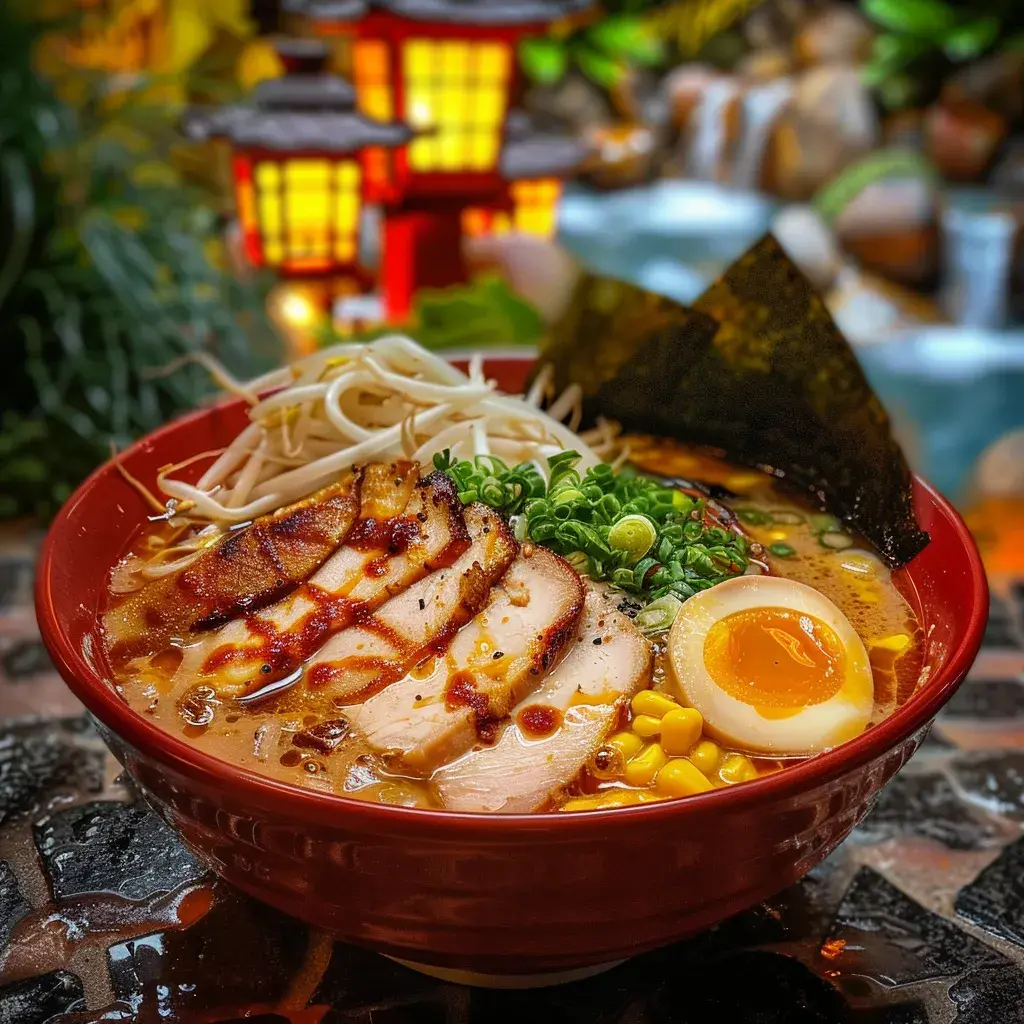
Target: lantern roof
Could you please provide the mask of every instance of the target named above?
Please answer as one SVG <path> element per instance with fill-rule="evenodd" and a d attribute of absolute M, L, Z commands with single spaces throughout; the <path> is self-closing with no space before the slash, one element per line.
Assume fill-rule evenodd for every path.
<path fill-rule="evenodd" d="M 596 147 L 584 138 L 547 129 L 538 129 L 525 111 L 517 110 L 509 113 L 506 125 L 506 134 L 499 165 L 502 176 L 509 181 L 548 177 L 566 177 L 576 172 L 596 151 Z"/>
<path fill-rule="evenodd" d="M 286 11 L 318 21 L 332 22 L 357 21 L 373 10 L 389 13 L 411 20 L 477 26 L 511 26 L 549 22 L 579 14 L 596 6 L 596 0 L 283 0 Z"/>
<path fill-rule="evenodd" d="M 398 147 L 409 141 L 414 133 L 407 125 L 374 121 L 357 112 L 355 90 L 349 82 L 324 70 L 329 50 L 319 40 L 291 39 L 278 42 L 277 50 L 287 70 L 284 76 L 259 83 L 248 102 L 216 108 L 191 108 L 183 117 L 180 128 L 187 137 L 196 141 L 223 137 L 239 148 L 258 148 L 281 152 L 315 151 L 330 154 L 348 154 L 367 146 Z"/>

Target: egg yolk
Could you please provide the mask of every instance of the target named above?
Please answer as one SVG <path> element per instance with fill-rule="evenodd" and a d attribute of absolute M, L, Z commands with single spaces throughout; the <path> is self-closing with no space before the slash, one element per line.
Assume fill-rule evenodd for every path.
<path fill-rule="evenodd" d="M 804 707 L 821 703 L 833 697 L 843 684 L 845 658 L 841 642 L 831 627 L 814 616 L 781 607 L 754 607 L 735 612 L 716 621 L 707 633 L 703 651 L 705 667 L 716 685 L 730 696 L 744 703 L 766 709 Z"/>

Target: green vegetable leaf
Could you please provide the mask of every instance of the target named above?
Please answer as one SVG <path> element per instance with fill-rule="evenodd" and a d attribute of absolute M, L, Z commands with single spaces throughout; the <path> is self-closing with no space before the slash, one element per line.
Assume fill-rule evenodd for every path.
<path fill-rule="evenodd" d="M 941 44 L 948 32 L 955 28 L 958 19 L 956 10 L 941 0 L 861 0 L 861 8 L 869 18 L 889 30 L 929 39 Z"/>
<path fill-rule="evenodd" d="M 965 23 L 946 35 L 943 50 L 951 60 L 958 61 L 969 60 L 982 54 L 995 42 L 1001 27 L 1000 19 L 990 15 Z"/>
<path fill-rule="evenodd" d="M 523 39 L 518 48 L 519 62 L 528 78 L 541 85 L 553 85 L 562 79 L 567 67 L 567 54 L 565 46 L 558 40 L 547 37 L 538 37 Z"/>
<path fill-rule="evenodd" d="M 771 553 L 777 557 L 784 558 L 791 558 L 796 554 L 796 550 L 792 546 L 785 543 L 779 542 L 770 545 L 768 549 Z"/>
<path fill-rule="evenodd" d="M 641 18 L 627 15 L 618 15 L 602 19 L 587 30 L 586 36 L 588 43 L 613 59 L 622 60 L 644 66 L 654 66 L 663 59 L 663 50 L 660 42 Z"/>
<path fill-rule="evenodd" d="M 618 84 L 624 72 L 623 63 L 595 49 L 585 45 L 579 45 L 574 50 L 574 56 L 582 72 L 592 81 L 603 88 L 611 88 Z"/>
<path fill-rule="evenodd" d="M 1002 48 L 1005 52 L 1016 53 L 1020 53 L 1024 52 L 1024 32 L 1012 36 L 1003 43 Z"/>
<path fill-rule="evenodd" d="M 929 41 L 911 36 L 888 33 L 882 33 L 873 40 L 871 57 L 863 72 L 864 81 L 869 85 L 880 85 L 889 75 L 906 67 L 918 58 L 932 49 L 932 45 Z"/>

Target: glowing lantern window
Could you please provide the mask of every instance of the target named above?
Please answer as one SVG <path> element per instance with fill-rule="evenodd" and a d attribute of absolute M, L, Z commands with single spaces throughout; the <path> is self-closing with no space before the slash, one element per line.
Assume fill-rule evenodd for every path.
<path fill-rule="evenodd" d="M 288 72 L 284 77 L 262 82 L 254 91 L 254 104 L 192 113 L 185 118 L 184 131 L 194 139 L 227 138 L 235 148 L 234 170 L 237 209 L 248 259 L 256 265 L 268 265 L 293 276 L 328 275 L 337 271 L 355 269 L 363 195 L 376 198 L 374 187 L 386 185 L 389 166 L 388 148 L 405 144 L 412 133 L 405 126 L 376 122 L 355 111 L 355 92 L 348 83 L 322 71 L 327 51 L 323 45 L 306 39 L 278 43 L 278 51 Z"/>
<path fill-rule="evenodd" d="M 386 43 L 378 40 L 362 40 L 356 43 L 354 51 L 354 76 L 357 90 L 358 104 L 360 111 L 369 117 L 382 121 L 389 121 L 394 117 L 389 61 L 389 51 Z"/>
<path fill-rule="evenodd" d="M 545 237 L 549 237 L 554 234 L 557 220 L 557 206 L 561 191 L 561 182 L 556 179 L 520 181 L 512 183 L 510 190 L 514 206 L 514 222 L 516 230 L 523 233 Z"/>
<path fill-rule="evenodd" d="M 510 84 L 511 53 L 508 45 L 498 42 L 456 41 L 414 38 L 405 41 L 402 51 L 402 68 L 406 118 L 411 126 L 424 134 L 412 141 L 408 149 L 410 168 L 415 171 L 487 171 L 496 168 Z"/>

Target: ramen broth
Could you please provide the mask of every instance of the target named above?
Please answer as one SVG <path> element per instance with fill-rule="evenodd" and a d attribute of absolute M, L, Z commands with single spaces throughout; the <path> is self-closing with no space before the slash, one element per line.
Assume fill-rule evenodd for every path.
<path fill-rule="evenodd" d="M 734 466 L 704 451 L 650 438 L 631 439 L 630 455 L 638 470 L 702 489 L 731 516 L 748 543 L 752 571 L 809 584 L 832 601 L 847 617 L 868 650 L 874 682 L 874 724 L 907 699 L 920 681 L 923 658 L 922 634 L 911 607 L 882 561 L 866 545 L 768 474 Z M 345 699 L 332 697 L 329 689 L 296 685 L 250 705 L 219 694 L 211 687 L 172 681 L 186 649 L 174 640 L 167 648 L 152 656 L 108 658 L 117 690 L 133 709 L 165 731 L 226 762 L 274 780 L 310 789 L 390 804 L 429 807 L 444 806 L 430 777 L 416 777 L 380 756 L 349 724 Z M 643 790 L 607 769 L 615 751 L 606 744 L 597 751 L 578 778 L 564 780 L 569 808 L 596 805 L 612 790 L 631 803 L 626 793 Z M 712 787 L 783 769 L 790 760 L 752 755 L 704 737 L 702 750 Z M 648 685 L 683 703 L 666 654 L 665 635 L 653 637 L 655 655 Z M 149 526 L 136 538 L 128 555 L 150 554 L 168 540 L 167 533 Z M 630 732 L 633 714 L 627 702 L 620 712 L 619 732 Z M 625 593 L 620 608 L 634 615 L 640 606 Z M 744 771 L 730 775 L 725 766 L 743 764 Z M 429 658 L 419 669 L 426 675 L 432 669 Z M 112 592 L 110 607 L 125 598 Z"/>

